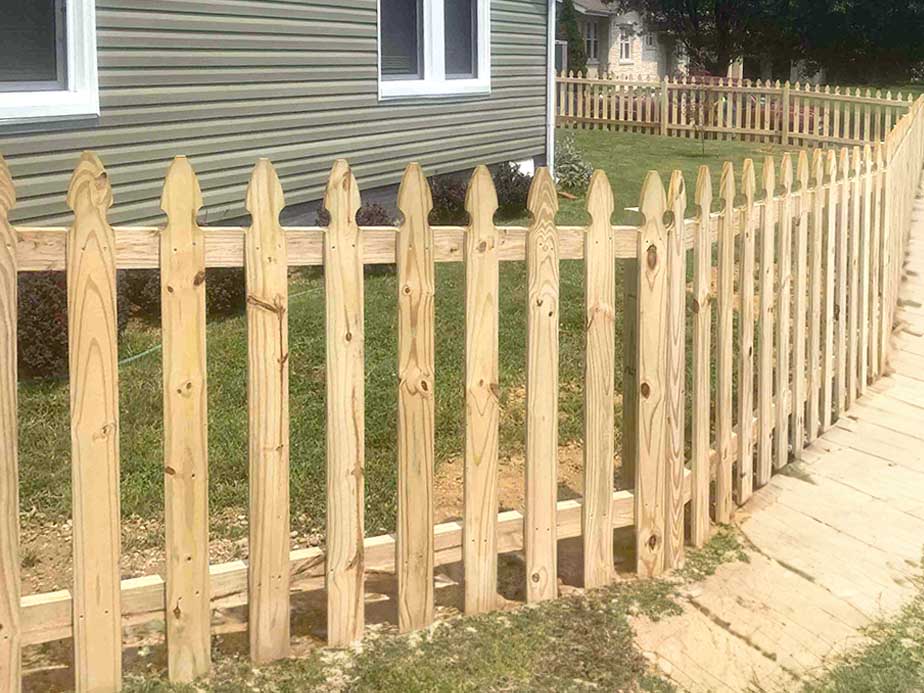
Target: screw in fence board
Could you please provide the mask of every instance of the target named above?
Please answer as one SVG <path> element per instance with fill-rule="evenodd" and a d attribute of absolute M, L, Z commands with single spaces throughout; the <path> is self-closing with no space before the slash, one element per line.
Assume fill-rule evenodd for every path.
<path fill-rule="evenodd" d="M 326 301 L 327 439 L 327 565 L 328 643 L 334 646 L 345 646 L 361 639 L 364 628 L 364 429 L 364 317 L 363 240 L 356 221 L 356 214 L 361 205 L 359 188 L 348 163 L 339 159 L 333 166 L 325 194 L 324 205 L 330 215 L 330 224 L 324 235 L 324 256 Z"/>
<path fill-rule="evenodd" d="M 526 589 L 527 601 L 532 603 L 557 597 L 557 522 L 558 425 L 559 373 L 559 241 L 554 219 L 559 207 L 556 187 L 548 168 L 538 168 L 530 189 L 527 205 L 532 217 L 526 236 L 527 300 L 526 473 L 526 505 L 524 523 L 524 537 L 527 582 Z"/>
<path fill-rule="evenodd" d="M 195 219 L 202 206 L 202 196 L 195 173 L 185 157 L 176 157 L 167 171 L 161 202 L 167 221 L 160 238 L 161 313 L 163 348 L 165 521 L 166 527 L 166 633 L 169 677 L 171 681 L 188 683 L 209 673 L 211 660 L 209 558 L 207 396 L 206 371 L 205 238 Z"/>
<path fill-rule="evenodd" d="M 847 327 L 848 319 L 848 291 L 850 266 L 849 259 L 852 229 L 850 227 L 851 183 L 850 176 L 849 147 L 840 148 L 838 169 L 840 177 L 837 187 L 839 220 L 837 230 L 836 251 L 837 255 L 835 311 L 836 331 L 835 337 L 836 347 L 834 418 L 839 418 L 844 411 L 847 395 L 847 375 L 848 365 L 847 350 L 848 332 Z"/>
<path fill-rule="evenodd" d="M 638 333 L 637 366 L 638 388 L 634 395 L 637 399 L 637 440 L 638 462 L 635 485 L 637 569 L 642 577 L 656 577 L 664 571 L 666 465 L 668 446 L 666 425 L 668 376 L 667 354 L 668 350 L 668 288 L 667 235 L 664 223 L 666 200 L 664 188 L 657 171 L 647 174 L 641 193 L 640 211 L 644 219 L 639 231 L 638 252 L 640 263 L 638 278 Z"/>
<path fill-rule="evenodd" d="M 582 531 L 584 550 L 584 588 L 589 589 L 607 585 L 613 576 L 613 519 L 612 515 L 614 438 L 614 415 L 613 402 L 615 386 L 614 360 L 615 353 L 615 239 L 611 219 L 615 204 L 612 191 L 605 172 L 598 170 L 593 175 L 588 192 L 587 211 L 591 220 L 584 238 L 585 294 L 584 433 L 584 501 L 582 508 Z"/>
<path fill-rule="evenodd" d="M 715 519 L 718 524 L 726 524 L 731 520 L 732 510 L 733 464 L 732 444 L 733 404 L 733 350 L 735 251 L 735 239 L 738 213 L 735 209 L 735 177 L 732 162 L 725 162 L 720 179 L 719 193 L 722 203 L 718 232 L 717 323 L 717 396 L 716 429 L 718 453 L 718 467 L 716 473 Z"/>
<path fill-rule="evenodd" d="M 783 146 L 789 146 L 790 118 L 790 84 L 787 80 L 782 87 L 782 98 L 780 124 L 780 141 Z"/>
<path fill-rule="evenodd" d="M 775 161 L 770 155 L 764 158 L 762 173 L 762 185 L 765 195 L 763 210 L 760 221 L 759 312 L 758 405 L 758 459 L 756 470 L 755 485 L 760 488 L 769 482 L 773 465 L 773 440 L 775 424 L 773 413 L 774 343 L 776 332 L 782 325 L 775 325 L 774 307 L 776 300 L 774 281 L 775 267 L 775 231 L 778 207 L 782 203 L 775 198 L 776 182 Z M 778 393 L 777 406 L 780 411 L 785 410 L 785 391 Z M 781 217 L 780 224 L 785 223 Z"/>
<path fill-rule="evenodd" d="M 780 202 L 780 212 L 779 235 L 776 252 L 778 264 L 778 281 L 776 351 L 776 379 L 775 454 L 773 458 L 773 467 L 778 470 L 788 463 L 790 435 L 790 415 L 787 400 L 791 402 L 792 417 L 800 406 L 792 395 L 792 381 L 790 369 L 791 344 L 792 254 L 793 202 L 792 198 L 793 168 L 791 155 L 787 152 L 783 156 L 781 164 L 781 181 L 783 190 Z"/>
<path fill-rule="evenodd" d="M 821 374 L 821 338 L 822 306 L 824 295 L 824 282 L 823 278 L 824 258 L 825 218 L 824 211 L 826 191 L 824 180 L 824 153 L 816 148 L 813 152 L 812 167 L 814 186 L 812 193 L 812 228 L 810 244 L 810 268 L 809 289 L 810 305 L 809 309 L 808 372 L 807 384 L 808 394 L 808 403 L 806 421 L 806 439 L 809 444 L 817 438 L 820 427 L 820 396 L 822 379 Z"/>
<path fill-rule="evenodd" d="M 481 165 L 474 172 L 467 193 L 466 206 L 471 222 L 465 232 L 464 251 L 466 283 L 465 427 L 463 551 L 466 614 L 483 613 L 495 609 L 497 601 L 497 492 L 499 406 L 498 323 L 498 233 L 493 220 L 498 204 L 495 188 L 488 169 Z"/>
<path fill-rule="evenodd" d="M 709 498 L 711 475 L 710 452 L 711 389 L 710 350 L 712 258 L 711 215 L 712 199 L 711 175 L 707 165 L 699 168 L 695 197 L 695 203 L 698 209 L 698 220 L 694 237 L 693 256 L 693 340 L 692 423 L 691 460 L 692 474 L 691 505 L 691 540 L 695 547 L 702 547 L 708 539 L 710 531 Z"/>
<path fill-rule="evenodd" d="M 17 242 L 16 233 L 9 221 L 9 212 L 15 206 L 16 198 L 12 177 L 4 159 L 0 155 L 0 690 L 15 693 L 21 689 L 21 651 L 22 643 L 20 605 L 21 588 L 19 542 L 18 416 L 17 385 Z"/>
<path fill-rule="evenodd" d="M 792 448 L 794 458 L 800 461 L 805 443 L 806 411 L 806 311 L 807 303 L 809 216 L 811 208 L 811 192 L 809 188 L 809 162 L 807 153 L 804 149 L 799 152 L 797 168 L 797 177 L 799 181 L 798 220 L 794 230 L 795 248 L 795 267 L 792 275 L 793 309 L 792 332 Z"/>
<path fill-rule="evenodd" d="M 859 302 L 857 312 L 859 324 L 858 387 L 858 396 L 866 394 L 868 382 L 870 349 L 871 297 L 870 292 L 872 216 L 872 172 L 873 162 L 871 145 L 867 142 L 863 148 L 861 176 L 862 216 L 860 235 L 860 284 L 858 292 Z"/>
<path fill-rule="evenodd" d="M 686 310 L 686 223 L 687 194 L 683 174 L 676 169 L 671 176 L 667 200 L 673 218 L 667 229 L 667 282 L 668 320 L 666 381 L 667 463 L 665 490 L 665 536 L 664 561 L 665 569 L 679 568 L 684 564 L 685 517 L 684 478 L 685 474 L 684 443 L 685 422 L 686 340 L 685 322 Z"/>
<path fill-rule="evenodd" d="M 849 192 L 851 217 L 849 228 L 848 251 L 848 283 L 847 356 L 847 380 L 846 409 L 850 409 L 855 402 L 858 390 L 858 356 L 859 352 L 858 335 L 859 326 L 858 313 L 860 304 L 858 295 L 860 286 L 860 249 L 862 231 L 861 227 L 862 177 L 861 151 L 859 146 L 854 146 L 850 162 L 852 173 Z"/>
<path fill-rule="evenodd" d="M 75 216 L 67 238 L 67 270 L 73 498 L 73 549 L 74 665 L 77 691 L 107 690 L 112 691 L 121 689 L 120 518 L 118 368 L 117 364 L 115 235 L 107 219 L 107 210 L 112 204 L 112 191 L 108 176 L 96 154 L 85 152 L 73 172 L 66 199 Z"/>
<path fill-rule="evenodd" d="M 435 274 L 433 232 L 427 220 L 433 205 L 430 188 L 419 164 L 411 164 L 405 171 L 398 193 L 398 208 L 404 217 L 397 233 L 396 253 L 398 294 L 398 515 L 395 562 L 398 582 L 398 614 L 400 631 L 405 632 L 429 626 L 433 619 L 434 601 L 433 477 L 435 460 Z"/>
<path fill-rule="evenodd" d="M 742 172 L 742 186 L 746 204 L 741 213 L 739 285 L 739 321 L 738 419 L 739 423 L 738 437 L 737 472 L 735 479 L 738 505 L 743 504 L 752 496 L 754 462 L 753 450 L 754 384 L 754 290 L 755 248 L 754 233 L 756 224 L 754 199 L 756 191 L 756 179 L 752 159 L 745 159 Z"/>
<path fill-rule="evenodd" d="M 821 388 L 821 430 L 826 431 L 831 427 L 834 405 L 834 378 L 836 355 L 835 324 L 836 262 L 838 193 L 837 176 L 837 159 L 833 150 L 827 150 L 826 171 L 827 176 L 826 193 L 827 214 L 825 231 L 824 294 L 825 299 L 824 312 L 824 331 Z"/>
<path fill-rule="evenodd" d="M 252 217 L 252 225 L 244 235 L 244 248 L 247 295 L 246 308 L 248 340 L 248 418 L 250 511 L 248 623 L 251 660 L 263 664 L 289 655 L 289 452 L 288 379 L 289 375 L 288 318 L 288 267 L 285 235 L 279 223 L 279 215 L 285 205 L 281 186 L 275 170 L 268 159 L 260 159 L 254 169 L 246 194 L 246 206 Z"/>

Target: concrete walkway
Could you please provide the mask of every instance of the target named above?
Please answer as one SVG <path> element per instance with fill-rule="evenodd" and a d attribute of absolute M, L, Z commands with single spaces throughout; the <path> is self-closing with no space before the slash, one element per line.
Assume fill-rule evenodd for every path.
<path fill-rule="evenodd" d="M 683 615 L 655 623 L 638 618 L 635 624 L 641 648 L 678 687 L 690 691 L 794 691 L 806 675 L 820 672 L 831 658 L 863 643 L 862 628 L 873 621 L 891 616 L 914 595 L 913 578 L 921 574 L 924 545 L 924 200 L 916 202 L 888 375 L 870 388 L 867 395 L 804 453 L 803 462 L 774 477 L 737 515 L 736 521 L 747 542 L 750 561 L 723 565 L 714 576 L 686 591 Z"/>

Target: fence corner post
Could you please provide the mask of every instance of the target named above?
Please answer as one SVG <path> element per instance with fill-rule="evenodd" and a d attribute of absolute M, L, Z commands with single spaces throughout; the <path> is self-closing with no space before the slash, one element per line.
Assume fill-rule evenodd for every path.
<path fill-rule="evenodd" d="M 664 77 L 661 81 L 661 90 L 660 125 L 660 133 L 663 137 L 668 135 L 669 102 L 668 87 L 668 78 Z"/>
<path fill-rule="evenodd" d="M 790 83 L 788 80 L 783 84 L 781 111 L 781 144 L 786 147 L 789 143 L 790 121 Z"/>

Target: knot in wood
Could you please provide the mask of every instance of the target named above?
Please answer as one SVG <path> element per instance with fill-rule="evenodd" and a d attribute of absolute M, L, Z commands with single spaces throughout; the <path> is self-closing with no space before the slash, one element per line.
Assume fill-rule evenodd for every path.
<path fill-rule="evenodd" d="M 657 267 L 658 259 L 658 254 L 656 246 L 653 244 L 648 247 L 646 254 L 646 263 L 649 269 L 649 270 L 653 270 Z"/>

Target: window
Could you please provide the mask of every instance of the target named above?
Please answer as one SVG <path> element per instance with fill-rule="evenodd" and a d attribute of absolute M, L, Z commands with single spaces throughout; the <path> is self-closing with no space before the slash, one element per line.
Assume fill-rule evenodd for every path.
<path fill-rule="evenodd" d="M 61 117 L 74 117 L 98 114 L 94 0 L 0 0 L 0 95 L 0 122 L 21 122 Z"/>
<path fill-rule="evenodd" d="M 655 36 L 653 32 L 647 32 L 645 35 L 645 48 L 655 48 Z"/>
<path fill-rule="evenodd" d="M 632 62 L 631 41 L 631 35 L 630 30 L 626 28 L 621 28 L 619 34 L 619 58 L 620 62 Z"/>
<path fill-rule="evenodd" d="M 490 93 L 490 0 L 379 0 L 380 98 L 418 96 L 441 96 L 457 94 Z"/>
<path fill-rule="evenodd" d="M 592 61 L 598 61 L 598 28 L 596 23 L 591 22 L 587 22 L 584 27 L 585 51 L 588 59 Z"/>

